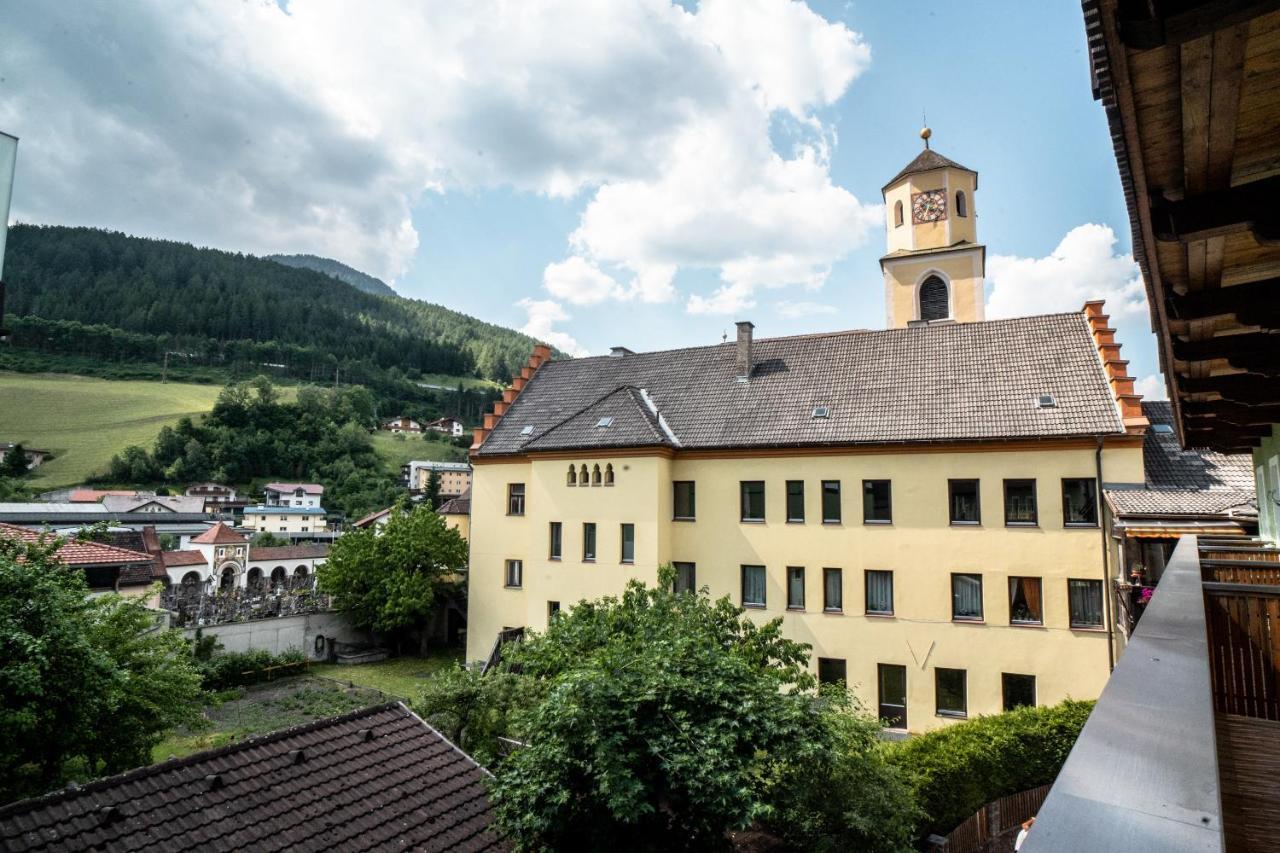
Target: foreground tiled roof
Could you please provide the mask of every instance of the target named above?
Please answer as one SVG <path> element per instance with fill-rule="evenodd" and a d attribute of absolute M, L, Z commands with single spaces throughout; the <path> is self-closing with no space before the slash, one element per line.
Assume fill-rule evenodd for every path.
<path fill-rule="evenodd" d="M 99 542 L 68 539 L 57 549 L 57 557 L 69 566 L 110 566 L 136 564 L 143 564 L 145 571 L 121 580 L 127 583 L 133 581 L 146 584 L 150 579 L 150 564 L 153 559 L 150 555 Z M 0 536 L 34 542 L 56 538 L 51 534 L 14 525 L 0 523 Z"/>
<path fill-rule="evenodd" d="M 751 381 L 738 381 L 735 368 L 736 343 L 622 356 L 606 356 L 550 362 L 540 368 L 477 451 L 481 457 L 544 449 L 626 447 L 631 440 L 656 444 L 655 423 L 667 441 L 684 449 L 746 448 L 1068 437 L 1123 433 L 1123 426 L 1083 313 L 1065 313 L 1024 318 L 870 331 L 855 331 L 755 340 Z M 595 410 L 616 407 L 620 429 L 596 427 Z M 1038 408 L 1035 400 L 1044 393 L 1056 397 L 1057 407 Z M 652 422 L 647 428 L 640 403 L 646 398 L 653 404 Z M 829 406 L 829 418 L 813 418 L 816 406 Z"/>
<path fill-rule="evenodd" d="M 1157 425 L 1173 426 L 1174 422 L 1171 403 L 1167 401 L 1144 401 L 1142 405 L 1143 413 L 1151 423 L 1144 442 L 1144 465 L 1147 485 L 1154 489 L 1229 489 L 1245 492 L 1252 498 L 1255 489 L 1252 457 L 1248 454 L 1225 454 L 1205 449 L 1182 449 L 1175 432 L 1157 432 Z"/>
<path fill-rule="evenodd" d="M 1247 493 L 1236 490 L 1208 491 L 1204 490 L 1112 489 L 1106 491 L 1106 498 L 1116 515 L 1157 515 L 1180 516 L 1229 515 L 1236 516 L 1257 516 L 1252 492 Z"/>
<path fill-rule="evenodd" d="M 433 850 L 488 851 L 507 850 L 494 831 L 483 769 L 400 703 L 371 708 L 145 768 L 0 808 L 0 848 L 17 851 L 308 850 Z"/>
<path fill-rule="evenodd" d="M 261 561 L 324 558 L 330 553 L 328 544 L 302 544 L 286 546 L 258 547 L 249 547 L 249 561 Z"/>
<path fill-rule="evenodd" d="M 242 544 L 246 541 L 245 537 L 235 531 L 223 522 L 219 521 L 207 530 L 188 541 L 197 544 Z"/>
<path fill-rule="evenodd" d="M 930 171 L 941 168 L 948 167 L 954 168 L 969 172 L 973 171 L 927 147 L 889 181 L 885 184 L 886 188 L 896 183 L 908 175 Z"/>

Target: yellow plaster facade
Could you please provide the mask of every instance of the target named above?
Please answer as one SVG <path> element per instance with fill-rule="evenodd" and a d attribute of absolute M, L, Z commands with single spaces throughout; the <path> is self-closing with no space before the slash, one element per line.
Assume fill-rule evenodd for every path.
<path fill-rule="evenodd" d="M 485 658 L 501 628 L 546 628 L 553 601 L 566 610 L 580 600 L 618 594 L 632 577 L 653 584 L 659 566 L 668 562 L 694 563 L 698 586 L 741 603 L 743 565 L 765 566 L 766 605 L 746 611 L 759 622 L 781 616 L 786 636 L 812 645 L 814 670 L 820 657 L 845 661 L 848 683 L 873 711 L 879 706 L 878 663 L 906 667 L 908 731 L 928 731 L 956 717 L 936 714 L 935 671 L 940 667 L 966 671 L 968 716 L 1002 711 L 1002 673 L 1034 675 L 1037 704 L 1098 696 L 1109 674 L 1107 629 L 1072 629 L 1068 613 L 1068 579 L 1104 580 L 1103 545 L 1100 527 L 1068 527 L 1063 524 L 1062 478 L 1095 478 L 1095 446 L 1086 442 L 974 450 L 914 448 L 832 454 L 707 458 L 692 454 L 629 456 L 575 456 L 575 464 L 613 464 L 615 486 L 568 486 L 568 458 L 520 459 L 476 465 L 473 486 L 468 641 L 468 659 Z M 1007 527 L 1003 515 L 1003 480 L 1035 478 L 1039 523 L 1033 527 Z M 1043 626 L 1015 626 L 1010 622 L 1009 577 L 1041 577 Z M 1121 438 L 1102 453 L 1104 483 L 1142 483 L 1141 445 Z M 951 573 L 981 574 L 984 618 L 980 623 L 952 620 Z M 979 479 L 981 524 L 958 526 L 949 522 L 948 480 Z M 862 480 L 891 480 L 892 523 L 863 523 Z M 866 615 L 864 571 L 893 571 L 893 616 Z M 746 479 L 765 482 L 766 521 L 740 521 L 740 483 Z M 694 521 L 673 520 L 673 482 L 695 482 L 696 516 Z M 824 479 L 841 483 L 841 522 L 823 524 L 820 487 Z M 843 610 L 823 612 L 824 568 L 842 569 Z M 786 481 L 803 480 L 806 514 L 804 523 L 786 522 Z M 804 567 L 804 609 L 787 609 L 787 568 Z M 507 515 L 508 487 L 514 483 L 525 485 L 524 515 Z M 621 561 L 621 525 L 635 525 L 634 563 Z M 596 524 L 596 560 L 583 560 L 583 524 Z M 561 559 L 550 558 L 551 522 L 561 523 Z M 509 560 L 521 561 L 520 587 L 506 587 Z"/>

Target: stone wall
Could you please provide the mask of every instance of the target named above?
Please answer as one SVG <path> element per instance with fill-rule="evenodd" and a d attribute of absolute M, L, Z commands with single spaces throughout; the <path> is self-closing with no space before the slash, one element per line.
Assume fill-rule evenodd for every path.
<path fill-rule="evenodd" d="M 301 649 L 311 660 L 325 660 L 335 648 L 335 644 L 370 644 L 373 640 L 367 633 L 351 627 L 343 614 L 335 612 L 314 613 L 205 626 L 201 630 L 203 636 L 217 637 L 226 652 L 242 652 L 260 649 L 279 654 L 291 648 Z M 183 629 L 187 638 L 195 638 L 196 628 Z"/>

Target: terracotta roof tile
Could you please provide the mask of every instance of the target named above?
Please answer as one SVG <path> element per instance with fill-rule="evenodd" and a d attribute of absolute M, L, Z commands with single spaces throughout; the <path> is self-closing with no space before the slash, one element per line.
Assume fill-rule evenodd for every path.
<path fill-rule="evenodd" d="M 191 543 L 202 544 L 242 544 L 248 540 L 223 522 L 219 521 L 200 535 L 189 540 Z"/>
<path fill-rule="evenodd" d="M 503 851 L 509 848 L 496 834 L 487 797 L 488 773 L 400 703 L 362 710 L 214 750 L 158 764 L 0 808 L 0 849 L 23 851 L 87 851 L 97 847 L 121 851 L 168 849 L 235 850 L 426 850 Z M 119 817 L 107 823 L 102 808 L 116 805 Z M 217 788 L 207 780 L 216 775 Z"/>
<path fill-rule="evenodd" d="M 329 553 L 329 545 L 321 543 L 315 544 L 302 544 L 286 546 L 262 547 L 249 547 L 249 561 L 257 561 L 326 558 Z"/>
<path fill-rule="evenodd" d="M 624 441 L 612 442 L 583 415 L 591 406 L 634 404 L 633 389 L 643 390 L 682 449 L 843 445 L 1091 436 L 1124 432 L 1118 410 L 1083 313 L 1066 313 L 986 322 L 943 324 L 875 331 L 854 331 L 757 340 L 753 344 L 754 367 L 749 382 L 738 381 L 735 368 L 736 343 L 613 357 L 605 356 L 551 362 L 541 366 L 476 453 L 482 457 L 536 450 L 539 436 L 560 432 L 557 448 L 627 446 Z M 636 416 L 628 414 L 627 430 L 646 442 L 654 441 Z M 1054 395 L 1056 407 L 1038 408 L 1035 401 L 1043 394 Z M 816 406 L 829 407 L 827 419 L 811 416 Z M 521 435 L 524 426 L 533 426 L 531 435 Z"/>
<path fill-rule="evenodd" d="M 103 566 L 137 564 L 145 564 L 147 568 L 146 575 L 141 582 L 147 582 L 150 578 L 150 564 L 152 560 L 151 555 L 98 542 L 66 539 L 57 551 L 57 557 L 70 566 Z M 0 523 L 0 536 L 20 539 L 30 542 L 38 542 L 58 538 L 48 533 L 8 524 Z"/>
<path fill-rule="evenodd" d="M 165 567 L 179 567 L 193 565 L 207 565 L 207 560 L 203 552 L 190 550 L 160 552 L 161 559 Z"/>

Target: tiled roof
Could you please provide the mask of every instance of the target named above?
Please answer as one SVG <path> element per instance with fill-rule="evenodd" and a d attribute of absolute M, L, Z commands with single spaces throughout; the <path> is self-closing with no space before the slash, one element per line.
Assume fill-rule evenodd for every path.
<path fill-rule="evenodd" d="M 399 703 L 366 709 L 140 769 L 0 808 L 0 848 L 17 851 L 290 850 L 427 850 L 496 851 L 509 849 L 497 836 L 486 791 L 487 772 Z"/>
<path fill-rule="evenodd" d="M 1157 425 L 1174 426 L 1171 402 L 1165 401 L 1144 401 L 1142 405 L 1143 413 L 1152 424 L 1144 439 L 1144 463 L 1146 482 L 1149 487 L 1160 489 L 1228 489 L 1247 492 L 1251 498 L 1255 489 L 1252 457 L 1248 454 L 1225 454 L 1205 449 L 1183 449 L 1174 431 L 1158 432 Z"/>
<path fill-rule="evenodd" d="M 736 343 L 622 356 L 606 356 L 549 362 L 538 370 L 478 450 L 479 457 L 518 453 L 526 449 L 624 447 L 635 436 L 657 444 L 638 411 L 637 392 L 642 389 L 657 411 L 668 440 L 685 449 L 745 448 L 1067 437 L 1122 433 L 1123 426 L 1084 314 L 1068 313 L 981 322 L 931 325 L 876 331 L 854 331 L 757 340 L 753 344 L 754 369 L 748 382 L 736 379 Z M 606 401 L 628 415 L 624 431 L 596 430 L 585 410 Z M 1038 396 L 1054 395 L 1056 407 L 1038 408 Z M 830 408 L 826 419 L 811 416 L 818 405 Z M 524 426 L 534 427 L 530 436 L 521 436 Z"/>
<path fill-rule="evenodd" d="M 354 522 L 353 526 L 357 528 L 362 528 L 391 512 L 394 507 L 389 507 L 371 513 Z"/>
<path fill-rule="evenodd" d="M 471 491 L 469 487 L 463 494 L 442 503 L 437 512 L 442 515 L 470 515 Z"/>
<path fill-rule="evenodd" d="M 105 495 L 100 502 L 108 512 L 136 512 L 141 508 L 151 504 L 159 505 L 169 512 L 188 513 L 198 513 L 203 511 L 204 499 L 200 497 L 182 496 L 129 496 Z"/>
<path fill-rule="evenodd" d="M 1257 516 L 1253 493 L 1236 490 L 1207 491 L 1201 490 L 1111 489 L 1106 491 L 1106 498 L 1116 515 L 1204 516 L 1210 515 Z"/>
<path fill-rule="evenodd" d="M 134 564 L 147 564 L 148 568 L 147 575 L 139 582 L 147 582 L 150 578 L 149 565 L 153 559 L 150 555 L 94 541 L 78 541 L 74 539 L 66 539 L 57 551 L 57 557 L 70 566 L 104 566 Z M 21 539 L 28 542 L 37 542 L 57 538 L 51 534 L 14 525 L 0 523 L 0 536 Z"/>
<path fill-rule="evenodd" d="M 189 541 L 196 544 L 242 544 L 246 541 L 245 537 L 235 531 L 223 522 L 219 521 L 207 530 Z"/>
<path fill-rule="evenodd" d="M 925 148 L 905 167 L 889 181 L 885 185 L 886 189 L 908 175 L 930 171 L 941 168 L 949 167 L 969 172 L 974 171 L 965 167 L 929 148 Z"/>
<path fill-rule="evenodd" d="M 627 385 L 609 392 L 580 411 L 540 434 L 535 431 L 525 445 L 526 450 L 552 450 L 597 447 L 615 447 L 676 446 L 674 441 L 660 426 L 656 414 L 643 391 L 633 386 Z"/>
<path fill-rule="evenodd" d="M 161 559 L 165 567 L 180 567 L 194 565 L 207 565 L 208 561 L 202 551 L 181 550 L 179 551 L 166 551 L 161 553 Z"/>
<path fill-rule="evenodd" d="M 329 553 L 329 545 L 321 543 L 322 544 L 302 544 L 286 546 L 260 547 L 250 547 L 248 561 L 263 561 L 326 558 Z"/>
<path fill-rule="evenodd" d="M 323 494 L 324 490 L 323 485 L 307 483 L 269 483 L 264 486 L 264 490 L 269 490 L 281 492 L 292 492 L 298 489 L 302 489 L 305 494 Z"/>
<path fill-rule="evenodd" d="M 75 503 L 94 503 L 99 502 L 104 496 L 118 496 L 125 497 L 136 496 L 138 492 L 130 490 L 109 490 L 77 489 L 70 492 L 69 501 Z"/>

